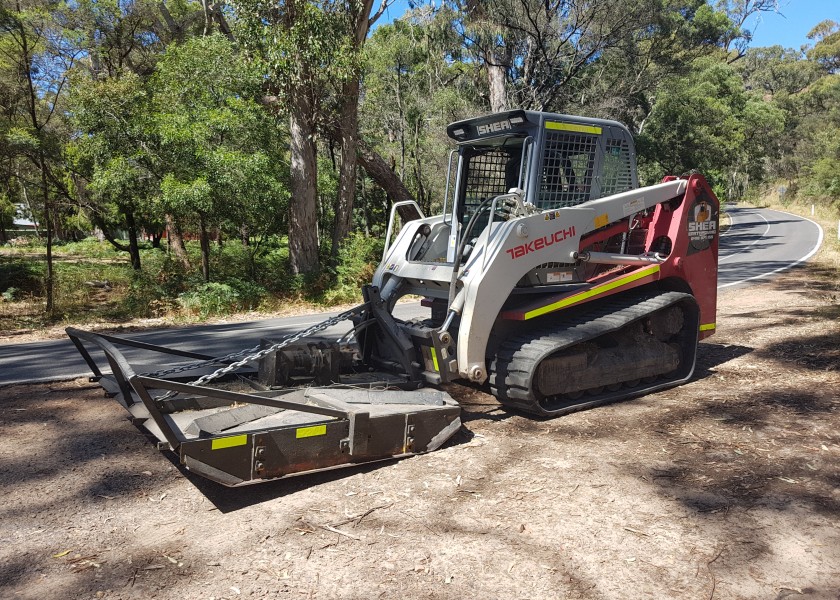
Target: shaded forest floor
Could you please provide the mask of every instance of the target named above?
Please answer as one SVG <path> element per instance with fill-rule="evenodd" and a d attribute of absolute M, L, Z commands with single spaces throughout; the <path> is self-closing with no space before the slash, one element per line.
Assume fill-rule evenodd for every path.
<path fill-rule="evenodd" d="M 449 391 L 464 404 L 464 429 L 442 451 L 408 460 L 231 490 L 183 473 L 125 420 L 123 409 L 86 381 L 0 388 L 0 478 L 5 500 L 0 510 L 0 596 L 6 598 L 443 598 L 767 598 L 804 597 L 837 600 L 840 588 L 840 287 L 833 269 L 818 260 L 761 285 L 726 291 L 720 296 L 717 334 L 701 345 L 698 370 L 689 385 L 546 422 L 506 412 L 489 395 L 455 385 Z"/>

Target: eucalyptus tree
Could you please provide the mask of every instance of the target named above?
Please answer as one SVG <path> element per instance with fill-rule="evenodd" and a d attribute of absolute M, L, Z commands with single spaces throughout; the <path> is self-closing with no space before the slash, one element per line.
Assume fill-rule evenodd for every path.
<path fill-rule="evenodd" d="M 68 74 L 79 54 L 67 40 L 73 36 L 71 14 L 67 5 L 60 1 L 50 0 L 4 0 L 0 6 L 0 77 L 6 86 L 4 113 L 7 120 L 4 138 L 4 150 L 17 165 L 15 175 L 22 190 L 28 185 L 37 189 L 41 206 L 41 214 L 46 231 L 46 313 L 52 317 L 54 309 L 54 280 L 52 248 L 56 217 L 54 200 L 55 190 L 51 182 L 51 165 L 60 153 L 63 115 L 62 105 Z"/>
<path fill-rule="evenodd" d="M 714 57 L 696 60 L 694 70 L 685 76 L 672 79 L 666 89 L 661 90 L 643 133 L 637 138 L 640 157 L 640 172 L 651 183 L 666 174 L 681 174 L 696 170 L 705 174 L 721 196 L 738 197 L 749 182 L 758 183 L 764 177 L 765 157 L 772 156 L 781 138 L 784 126 L 784 112 L 758 96 L 747 92 L 737 71 L 726 62 Z"/>
<path fill-rule="evenodd" d="M 234 30 L 237 40 L 261 66 L 266 76 L 266 101 L 279 113 L 288 114 L 290 135 L 291 191 L 289 206 L 289 246 L 291 270 L 294 274 L 312 272 L 320 268 L 317 187 L 317 137 L 322 134 L 338 139 L 341 145 L 340 178 L 332 238 L 333 254 L 351 227 L 359 154 L 365 155 L 358 136 L 358 109 L 361 70 L 360 54 L 371 27 L 391 4 L 391 0 L 383 0 L 376 6 L 373 0 L 287 0 L 280 2 L 264 0 L 234 0 L 236 23 Z"/>
<path fill-rule="evenodd" d="M 205 280 L 210 281 L 209 258 L 209 227 L 220 228 L 231 222 L 256 234 L 266 235 L 287 201 L 284 172 L 289 166 L 280 158 L 284 143 L 275 120 L 258 102 L 262 80 L 254 65 L 243 60 L 229 39 L 219 34 L 188 39 L 184 44 L 171 46 L 160 60 L 151 84 L 155 92 L 152 102 L 153 127 L 159 141 L 162 176 L 158 201 L 164 211 L 186 218 L 194 215 L 198 223 L 202 254 L 202 269 Z"/>
<path fill-rule="evenodd" d="M 117 0 L 83 0 L 73 4 L 78 33 L 75 42 L 83 57 L 71 74 L 71 117 L 79 135 L 71 136 L 67 144 L 67 162 L 71 169 L 66 194 L 85 207 L 91 219 L 115 248 L 129 253 L 131 264 L 136 271 L 141 268 L 138 238 L 140 230 L 161 231 L 165 226 L 169 233 L 169 244 L 186 269 L 189 265 L 180 234 L 180 224 L 172 214 L 158 215 L 153 206 L 163 175 L 159 157 L 158 140 L 150 116 L 154 91 L 150 81 L 160 59 L 169 44 L 179 43 L 200 32 L 202 9 L 198 2 L 161 2 L 150 0 L 136 0 L 128 3 Z M 121 229 L 128 233 L 127 244 L 116 238 L 114 232 Z"/>
<path fill-rule="evenodd" d="M 425 8 L 415 10 L 403 19 L 377 28 L 366 46 L 365 92 L 361 107 L 364 118 L 364 137 L 393 163 L 393 171 L 407 186 L 424 211 L 439 207 L 446 184 L 447 151 L 450 147 L 446 132 L 446 124 L 480 113 L 484 108 L 477 99 L 473 66 L 461 59 L 460 40 L 452 28 L 452 22 L 457 16 L 449 9 L 434 11 Z"/>
<path fill-rule="evenodd" d="M 465 49 L 471 52 L 486 71 L 489 107 L 493 112 L 509 106 L 561 111 L 576 104 L 586 104 L 586 94 L 593 82 L 597 84 L 599 75 L 608 74 L 609 67 L 626 59 L 636 59 L 635 75 L 646 74 L 651 64 L 681 50 L 676 44 L 697 44 L 698 30 L 705 28 L 720 29 L 722 24 L 730 25 L 724 14 L 715 11 L 702 0 L 597 0 L 590 2 L 575 0 L 450 0 L 461 16 L 455 24 L 463 39 Z M 697 18 L 699 27 L 691 24 Z"/>
<path fill-rule="evenodd" d="M 840 23 L 830 20 L 824 20 L 816 25 L 808 34 L 809 39 L 815 40 L 814 46 L 808 50 L 808 58 L 816 63 L 828 73 L 831 74 L 840 72 Z"/>
<path fill-rule="evenodd" d="M 67 157 L 72 169 L 72 195 L 86 208 L 91 219 L 115 248 L 129 253 L 132 268 L 139 271 L 141 266 L 138 238 L 141 227 L 149 225 L 153 211 L 150 203 L 156 193 L 163 175 L 157 140 L 151 118 L 151 95 L 146 81 L 138 75 L 129 71 L 117 77 L 94 80 L 81 76 L 71 92 L 70 106 L 73 123 L 83 135 L 75 137 L 67 143 Z M 113 231 L 124 228 L 128 235 L 128 245 L 124 244 L 113 235 Z"/>
<path fill-rule="evenodd" d="M 332 261 L 336 260 L 340 245 L 350 232 L 352 227 L 357 181 L 357 169 L 359 149 L 359 109 L 362 63 L 361 53 L 371 28 L 379 19 L 393 2 L 393 0 L 381 0 L 376 5 L 373 0 L 350 0 L 345 2 L 336 3 L 340 20 L 343 24 L 344 35 L 348 41 L 346 49 L 349 53 L 348 71 L 344 76 L 338 91 L 336 107 L 337 117 L 335 121 L 341 141 L 341 160 L 339 186 L 337 200 L 334 209 L 335 217 L 332 235 L 331 253 Z"/>
<path fill-rule="evenodd" d="M 748 26 L 750 20 L 759 24 L 763 13 L 778 13 L 780 9 L 780 0 L 717 0 L 714 4 L 716 9 L 726 14 L 730 22 L 730 26 L 722 41 L 722 46 L 727 55 L 728 62 L 734 62 L 742 58 L 746 53 L 752 38 L 752 33 Z"/>
<path fill-rule="evenodd" d="M 351 70 L 349 41 L 346 37 L 340 19 L 322 3 L 303 0 L 287 0 L 283 2 L 264 0 L 236 0 L 237 40 L 249 53 L 266 75 L 266 101 L 279 114 L 288 114 L 290 137 L 290 196 L 288 216 L 290 268 L 293 274 L 313 272 L 319 268 L 319 245 L 317 187 L 317 137 L 319 128 L 323 123 L 325 93 L 335 81 L 343 80 Z"/>

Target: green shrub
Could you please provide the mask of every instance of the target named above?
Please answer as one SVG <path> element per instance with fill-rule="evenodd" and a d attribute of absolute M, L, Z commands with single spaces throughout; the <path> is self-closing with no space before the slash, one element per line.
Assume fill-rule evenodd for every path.
<path fill-rule="evenodd" d="M 205 318 L 211 315 L 228 314 L 234 310 L 237 297 L 235 290 L 230 285 L 214 282 L 203 284 L 197 288 L 183 293 L 178 296 L 178 300 L 182 308 L 187 312 Z"/>
<path fill-rule="evenodd" d="M 204 283 L 193 289 L 178 295 L 178 302 L 187 313 L 205 318 L 215 315 L 223 315 L 238 311 L 255 308 L 266 294 L 266 290 L 257 284 L 234 278 L 225 283 L 217 282 Z"/>
<path fill-rule="evenodd" d="M 55 242 L 56 250 L 62 253 L 77 256 L 82 256 L 86 258 L 96 258 L 123 259 L 128 261 L 128 253 L 118 250 L 107 241 L 101 241 L 95 237 L 88 237 L 80 241 L 74 242 Z"/>
<path fill-rule="evenodd" d="M 171 281 L 168 277 L 163 277 L 163 285 L 147 271 L 134 273 L 127 293 L 122 300 L 120 308 L 121 312 L 132 317 L 157 317 L 165 314 L 176 306 L 176 301 L 167 288 Z"/>
<path fill-rule="evenodd" d="M 13 288 L 17 289 L 19 293 L 28 293 L 36 295 L 43 293 L 44 286 L 45 263 L 40 260 L 33 260 L 29 258 L 14 258 L 8 259 L 0 258 L 0 292 Z"/>
<path fill-rule="evenodd" d="M 349 235 L 340 248 L 338 254 L 338 261 L 328 285 L 322 295 L 322 299 L 325 303 L 332 304 L 358 301 L 360 297 L 360 289 L 362 285 L 370 282 L 381 257 L 383 246 L 383 240 L 376 238 L 368 237 L 361 233 L 356 232 Z"/>
<path fill-rule="evenodd" d="M 267 294 L 267 290 L 263 287 L 253 282 L 236 278 L 229 278 L 226 283 L 234 289 L 238 298 L 238 307 L 242 309 L 249 310 L 257 308 Z"/>
<path fill-rule="evenodd" d="M 254 265 L 252 262 L 249 249 L 241 244 L 238 240 L 226 242 L 221 248 L 214 246 L 211 255 L 211 271 L 213 278 L 223 282 L 233 278 L 251 277 L 254 271 Z"/>

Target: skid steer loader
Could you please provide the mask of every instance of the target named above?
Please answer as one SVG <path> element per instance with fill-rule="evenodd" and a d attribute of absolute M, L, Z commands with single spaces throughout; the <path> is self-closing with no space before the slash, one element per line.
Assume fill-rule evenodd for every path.
<path fill-rule="evenodd" d="M 460 406 L 436 385 L 462 380 L 489 390 L 505 407 L 546 418 L 686 383 L 694 371 L 698 341 L 715 332 L 719 202 L 702 176 L 666 177 L 660 184 L 639 188 L 633 141 L 627 129 L 618 122 L 520 110 L 456 122 L 446 131 L 457 147 L 451 152 L 442 214 L 426 217 L 415 202 L 398 202 L 392 207 L 382 260 L 357 307 L 290 336 L 262 339 L 257 346 L 217 358 L 74 329 L 66 330 L 99 381 L 164 448 L 175 452 L 186 468 L 228 486 L 433 451 L 460 428 Z M 406 321 L 393 317 L 395 302 L 407 294 L 422 296 L 427 317 Z M 348 334 L 334 342 L 313 336 L 344 319 L 353 323 Z M 102 355 L 111 369 L 101 370 Z"/>

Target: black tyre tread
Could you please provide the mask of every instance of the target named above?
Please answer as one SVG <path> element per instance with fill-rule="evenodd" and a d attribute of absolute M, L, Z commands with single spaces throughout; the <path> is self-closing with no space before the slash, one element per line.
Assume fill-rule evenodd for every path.
<path fill-rule="evenodd" d="M 696 302 L 690 294 L 678 292 L 649 292 L 642 294 L 614 296 L 596 303 L 591 310 L 540 332 L 526 332 L 506 339 L 500 346 L 490 365 L 489 381 L 492 393 L 502 404 L 515 409 L 543 416 L 559 416 L 598 405 L 631 398 L 659 389 L 676 385 L 689 379 L 693 372 L 696 355 L 696 332 L 692 347 L 689 368 L 680 368 L 678 377 L 662 381 L 657 381 L 634 388 L 603 392 L 597 395 L 584 397 L 577 401 L 571 401 L 565 406 L 547 409 L 540 402 L 533 391 L 531 383 L 539 363 L 548 356 L 556 352 L 618 330 L 631 323 L 674 304 L 689 301 L 696 307 Z M 687 319 L 687 324 L 698 320 Z"/>

